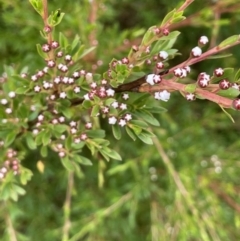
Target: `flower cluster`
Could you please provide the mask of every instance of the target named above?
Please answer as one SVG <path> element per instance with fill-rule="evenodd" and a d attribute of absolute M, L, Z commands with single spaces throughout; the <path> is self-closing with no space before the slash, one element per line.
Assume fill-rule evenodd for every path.
<path fill-rule="evenodd" d="M 0 180 L 5 178 L 7 174 L 7 173 L 11 171 L 12 171 L 14 175 L 15 175 L 19 174 L 20 170 L 19 169 L 19 162 L 20 162 L 17 156 L 17 152 L 16 151 L 12 149 L 8 149 L 5 156 L 5 160 L 2 167 L 0 167 Z"/>

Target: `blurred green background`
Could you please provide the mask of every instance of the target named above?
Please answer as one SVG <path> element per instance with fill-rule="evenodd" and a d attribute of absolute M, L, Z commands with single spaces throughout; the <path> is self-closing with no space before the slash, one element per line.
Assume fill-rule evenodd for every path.
<path fill-rule="evenodd" d="M 19 199 L 17 203 L 0 204 L 0 214 L 9 211 L 18 240 L 40 241 L 61 240 L 78 241 L 82 240 L 93 241 L 143 241 L 147 240 L 156 241 L 225 241 L 240 240 L 240 161 L 239 154 L 240 142 L 239 138 L 240 124 L 239 112 L 230 111 L 236 123 L 232 123 L 216 104 L 201 100 L 189 103 L 176 92 L 167 103 L 159 103 L 169 111 L 155 117 L 160 120 L 161 126 L 152 128 L 156 136 L 152 147 L 138 141 L 134 142 L 125 134 L 119 142 L 114 139 L 108 126 L 102 120 L 102 126 L 106 131 L 112 147 L 122 155 L 123 162 L 112 161 L 108 163 L 101 160 L 93 160 L 94 165 L 90 167 L 82 167 L 82 177 L 74 177 L 70 218 L 71 226 L 69 239 L 64 239 L 63 232 L 64 219 L 63 210 L 69 177 L 56 155 L 52 154 L 46 160 L 42 159 L 38 151 L 34 152 L 30 151 L 22 164 L 33 171 L 34 175 L 26 187 L 27 194 Z M 112 58 L 122 58 L 127 54 L 131 46 L 140 42 L 142 34 L 151 26 L 160 24 L 166 13 L 184 1 L 166 0 L 143 0 L 135 1 L 125 0 L 121 1 L 113 0 L 71 0 L 51 0 L 49 4 L 49 12 L 59 8 L 66 13 L 62 22 L 55 30 L 57 37 L 59 32 L 63 32 L 71 41 L 77 33 L 86 47 L 98 44 L 95 52 L 87 56 L 81 64 L 83 68 L 100 73 L 104 72 Z M 43 67 L 45 62 L 37 55 L 36 43 L 45 43 L 38 31 L 44 27 L 41 19 L 28 2 L 20 0 L 10 1 L 0 0 L 0 73 L 4 74 L 4 65 L 12 65 L 19 73 L 24 66 L 28 66 L 30 72 Z M 240 5 L 238 0 L 196 0 L 186 11 L 187 20 L 174 27 L 182 32 L 175 46 L 183 54 L 172 61 L 173 65 L 186 59 L 192 47 L 197 45 L 198 38 L 202 35 L 207 35 L 210 40 L 210 46 L 214 46 L 229 36 L 239 33 L 240 19 Z M 240 45 L 227 51 L 233 55 L 226 59 L 208 60 L 193 66 L 193 73 L 205 72 L 210 73 L 217 67 L 229 67 L 240 68 Z M 0 215 L 0 240 L 16 240 L 8 237 L 6 232 L 10 227 L 4 215 Z M 39 172 L 36 164 L 40 159 L 45 165 L 44 173 Z"/>

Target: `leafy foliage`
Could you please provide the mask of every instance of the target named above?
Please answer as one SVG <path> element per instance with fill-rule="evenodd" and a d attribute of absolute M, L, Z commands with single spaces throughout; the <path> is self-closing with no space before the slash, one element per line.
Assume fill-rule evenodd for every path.
<path fill-rule="evenodd" d="M 33 0 L 12 2 L 0 1 L 2 29 L 3 36 L 0 40 L 2 55 L 0 62 L 1 78 L 0 103 L 0 210 L 2 214 L 0 228 L 2 240 L 118 240 L 239 240 L 238 169 L 239 163 L 238 152 L 239 146 L 238 129 L 239 115 L 234 109 L 239 109 L 239 67 L 237 63 L 239 51 L 229 50 L 229 47 L 239 48 L 239 35 L 235 35 L 239 20 L 237 1 L 219 1 L 210 5 L 205 1 L 205 9 L 194 3 L 186 9 L 174 1 L 138 1 L 137 6 L 135 2 L 95 1 L 48 1 L 49 16 L 44 10 L 44 1 Z M 208 50 L 198 40 L 201 35 L 211 36 Z M 196 57 L 192 50 L 197 44 L 204 53 Z M 204 89 L 200 86 L 203 76 L 208 85 Z M 193 65 L 190 74 L 183 77 L 189 65 Z M 226 90 L 220 83 L 223 79 L 230 87 Z M 183 98 L 194 97 L 198 100 L 190 103 Z M 215 10 L 221 15 L 221 19 L 214 19 Z M 19 32 L 18 40 L 12 35 L 17 28 Z M 148 79 L 148 74 L 154 72 L 153 79 Z M 231 19 L 235 19 L 235 25 L 229 25 Z M 220 108 L 206 100 L 217 103 Z M 169 91 L 169 96 L 164 95 L 164 91 Z M 221 109 L 228 110 L 227 116 Z M 170 101 L 165 103 L 171 93 Z M 217 54 L 224 50 L 224 55 Z M 193 1 L 185 1 L 186 5 Z M 229 121 L 229 116 L 235 123 Z"/>

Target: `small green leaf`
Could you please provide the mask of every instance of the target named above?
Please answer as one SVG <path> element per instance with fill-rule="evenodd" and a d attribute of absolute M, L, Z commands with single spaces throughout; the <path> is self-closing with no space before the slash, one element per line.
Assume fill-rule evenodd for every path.
<path fill-rule="evenodd" d="M 15 131 L 17 130 L 15 130 L 10 132 L 6 135 L 6 137 L 4 141 L 4 146 L 7 147 L 13 143 L 15 139 L 17 134 L 19 134 Z"/>
<path fill-rule="evenodd" d="M 219 95 L 225 97 L 232 98 L 237 97 L 240 93 L 240 91 L 234 88 L 230 88 L 226 90 L 221 90 L 216 93 Z"/>
<path fill-rule="evenodd" d="M 46 59 L 46 53 L 44 53 L 40 44 L 38 44 L 36 45 L 38 54 L 44 59 Z"/>
<path fill-rule="evenodd" d="M 230 37 L 221 42 L 218 46 L 220 49 L 223 48 L 230 46 L 234 44 L 240 40 L 240 36 L 238 35 L 234 35 Z"/>
<path fill-rule="evenodd" d="M 143 121 L 139 120 L 132 120 L 131 119 L 130 124 L 133 124 L 142 128 L 143 129 L 144 129 L 148 128 L 148 124 Z"/>
<path fill-rule="evenodd" d="M 21 183 L 24 185 L 26 185 L 28 181 L 30 181 L 33 175 L 32 171 L 26 168 L 22 167 L 21 166 L 20 179 Z"/>
<path fill-rule="evenodd" d="M 100 129 L 96 130 L 87 130 L 86 133 L 88 137 L 93 138 L 104 138 L 105 136 L 105 131 Z"/>
<path fill-rule="evenodd" d="M 91 116 L 94 117 L 98 116 L 100 110 L 100 106 L 98 105 L 94 105 L 91 112 Z"/>
<path fill-rule="evenodd" d="M 43 1 L 41 0 L 29 0 L 30 3 L 37 12 L 42 16 L 43 16 L 43 3 L 42 5 Z"/>
<path fill-rule="evenodd" d="M 41 156 L 45 158 L 46 157 L 48 156 L 48 147 L 46 146 L 42 146 L 40 150 L 40 152 Z"/>
<path fill-rule="evenodd" d="M 91 160 L 83 156 L 79 155 L 75 155 L 73 156 L 73 160 L 74 160 L 79 163 L 83 165 L 92 165 L 92 164 Z"/>
<path fill-rule="evenodd" d="M 51 134 L 49 130 L 45 130 L 43 135 L 42 138 L 42 142 L 44 146 L 48 145 L 51 141 Z"/>
<path fill-rule="evenodd" d="M 240 70 L 239 68 L 234 77 L 234 82 L 239 82 L 240 78 Z"/>
<path fill-rule="evenodd" d="M 74 164 L 73 166 L 72 160 L 71 162 L 67 156 L 66 156 L 62 158 L 61 157 L 61 161 L 64 167 L 69 171 L 74 171 L 75 169 Z"/>
<path fill-rule="evenodd" d="M 143 133 L 140 133 L 137 137 L 143 142 L 147 144 L 152 145 L 153 143 L 152 138 L 150 136 Z"/>
<path fill-rule="evenodd" d="M 122 159 L 120 155 L 115 151 L 114 150 L 107 147 L 105 147 L 99 150 L 102 154 L 104 154 L 109 157 L 116 160 L 120 160 L 121 161 Z"/>
<path fill-rule="evenodd" d="M 189 93 L 194 93 L 196 89 L 196 84 L 187 84 L 185 88 L 185 91 Z"/>
<path fill-rule="evenodd" d="M 29 131 L 25 136 L 26 137 L 26 141 L 28 146 L 31 150 L 35 150 L 36 148 L 37 147 L 32 135 Z"/>
<path fill-rule="evenodd" d="M 166 15 L 163 20 L 161 24 L 161 26 L 163 26 L 169 21 L 172 19 L 176 11 L 176 9 L 174 9 Z"/>
<path fill-rule="evenodd" d="M 57 10 L 48 17 L 48 22 L 50 26 L 55 26 L 59 24 L 62 20 L 64 15 L 66 14 L 64 12 L 63 14 L 59 8 L 58 10 Z"/>
<path fill-rule="evenodd" d="M 156 27 L 157 26 L 153 26 L 149 28 L 143 37 L 141 45 L 148 46 L 151 42 L 153 38 L 154 36 L 155 38 L 154 30 Z"/>
<path fill-rule="evenodd" d="M 137 139 L 136 136 L 128 126 L 126 126 L 126 131 L 130 138 L 134 141 Z"/>
<path fill-rule="evenodd" d="M 91 52 L 97 47 L 94 46 L 92 47 L 91 47 L 87 49 L 84 51 L 83 52 L 79 57 L 78 55 L 78 59 L 81 59 L 82 58 Z"/>
<path fill-rule="evenodd" d="M 159 106 L 147 106 L 144 108 L 152 113 L 160 113 L 165 112 L 168 110 L 164 108 Z"/>
<path fill-rule="evenodd" d="M 69 45 L 68 40 L 63 34 L 63 33 L 60 32 L 59 35 L 59 43 L 61 47 L 65 49 L 68 45 Z"/>
<path fill-rule="evenodd" d="M 122 139 L 121 138 L 121 133 L 122 135 L 121 130 L 119 125 L 112 125 L 112 130 L 114 137 L 118 140 Z"/>
<path fill-rule="evenodd" d="M 144 109 L 139 109 L 139 110 L 134 112 L 134 114 L 138 117 L 142 118 L 145 121 L 154 126 L 160 126 L 160 124 L 158 120 L 148 111 Z"/>

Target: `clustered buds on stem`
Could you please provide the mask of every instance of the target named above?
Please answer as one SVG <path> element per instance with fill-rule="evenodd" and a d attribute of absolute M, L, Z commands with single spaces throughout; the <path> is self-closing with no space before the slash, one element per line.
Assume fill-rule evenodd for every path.
<path fill-rule="evenodd" d="M 0 180 L 4 179 L 8 173 L 12 171 L 14 175 L 15 175 L 19 174 L 20 170 L 19 169 L 19 164 L 20 162 L 17 156 L 17 152 L 16 151 L 12 149 L 8 149 L 4 158 L 5 158 L 5 160 L 2 166 L 1 168 L 0 166 Z M 2 140 L 0 144 L 3 145 L 4 143 L 3 144 Z"/>

